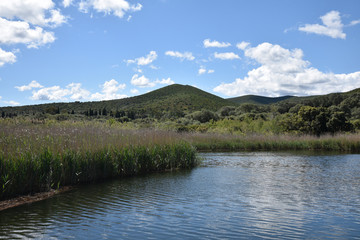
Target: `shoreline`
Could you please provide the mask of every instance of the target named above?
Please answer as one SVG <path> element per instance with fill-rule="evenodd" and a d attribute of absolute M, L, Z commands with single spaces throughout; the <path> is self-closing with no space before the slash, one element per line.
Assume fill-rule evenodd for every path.
<path fill-rule="evenodd" d="M 30 195 L 21 196 L 0 201 L 0 212 L 5 210 L 19 206 L 36 202 L 51 198 L 52 197 L 59 194 L 67 192 L 74 189 L 74 187 L 70 186 L 66 186 L 56 190 L 49 190 L 51 191 L 37 193 Z"/>

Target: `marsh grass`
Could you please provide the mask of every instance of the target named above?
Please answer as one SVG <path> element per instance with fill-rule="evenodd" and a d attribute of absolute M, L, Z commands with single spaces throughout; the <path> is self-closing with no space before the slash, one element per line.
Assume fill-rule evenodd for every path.
<path fill-rule="evenodd" d="M 191 145 L 178 138 L 172 133 L 147 130 L 124 130 L 105 125 L 83 123 L 43 125 L 19 124 L 0 124 L 0 200 L 16 196 L 55 189 L 68 185 L 93 182 L 105 179 L 128 176 L 175 169 L 192 168 L 197 164 L 196 151 Z"/>
<path fill-rule="evenodd" d="M 295 136 L 297 135 L 249 135 L 241 136 L 237 135 L 207 134 L 197 133 L 184 138 L 188 142 L 195 146 L 197 150 L 202 151 L 284 151 L 288 150 L 331 151 L 354 153 L 360 153 L 360 134 L 354 134 L 325 135 L 320 137 L 307 135 Z"/>
<path fill-rule="evenodd" d="M 97 122 L 49 122 L 45 124 L 34 124 L 24 121 L 1 120 L 0 125 L 0 199 L 59 188 L 63 186 L 93 182 L 110 178 L 129 176 L 173 169 L 194 167 L 198 162 L 195 151 L 258 151 L 311 150 L 351 152 L 360 153 L 360 134 L 327 135 L 321 137 L 309 136 L 279 135 L 244 135 L 209 133 L 182 133 L 152 129 L 124 129 L 121 125 Z"/>

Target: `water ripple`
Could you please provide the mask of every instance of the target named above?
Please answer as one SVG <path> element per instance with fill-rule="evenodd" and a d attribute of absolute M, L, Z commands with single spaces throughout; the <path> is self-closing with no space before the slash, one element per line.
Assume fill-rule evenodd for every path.
<path fill-rule="evenodd" d="M 202 166 L 191 171 L 183 171 L 129 178 L 83 187 L 71 192 L 56 196 L 48 200 L 3 211 L 0 216 L 0 239 L 150 239 L 285 239 L 324 238 L 357 239 L 360 234 L 360 155 L 313 156 L 309 155 L 296 155 L 285 153 L 226 153 L 224 154 L 204 154 Z"/>

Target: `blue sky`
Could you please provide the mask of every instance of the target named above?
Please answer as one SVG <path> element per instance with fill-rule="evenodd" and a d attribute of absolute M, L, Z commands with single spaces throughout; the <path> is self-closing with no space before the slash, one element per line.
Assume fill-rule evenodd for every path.
<path fill-rule="evenodd" d="M 333 1 L 327 0 L 308 1 L 288 0 L 222 0 L 73 0 L 0 0 L 0 106 L 24 105 L 54 102 L 91 101 L 122 98 L 142 94 L 175 83 L 191 85 L 225 98 L 251 94 L 270 96 L 295 95 L 299 96 L 348 91 L 360 87 L 360 1 L 354 0 Z"/>

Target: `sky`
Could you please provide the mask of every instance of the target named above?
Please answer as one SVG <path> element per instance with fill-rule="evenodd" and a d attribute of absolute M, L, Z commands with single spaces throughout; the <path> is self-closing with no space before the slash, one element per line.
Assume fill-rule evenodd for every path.
<path fill-rule="evenodd" d="M 360 87 L 360 1 L 354 0 L 210 0 L 0 0 L 0 106 L 28 105 L 55 102 L 92 101 L 116 99 L 140 95 L 174 83 L 191 85 L 221 97 L 228 98 L 251 94 L 273 97 L 288 95 L 302 96 L 344 92 Z"/>

